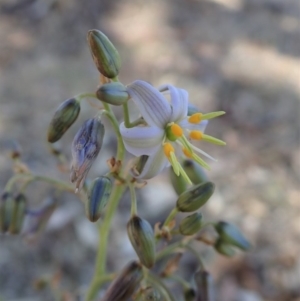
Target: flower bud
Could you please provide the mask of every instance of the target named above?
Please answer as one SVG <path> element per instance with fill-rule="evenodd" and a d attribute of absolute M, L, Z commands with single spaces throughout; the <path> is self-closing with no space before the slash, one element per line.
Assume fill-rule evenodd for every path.
<path fill-rule="evenodd" d="M 187 301 L 195 301 L 196 295 L 196 291 L 192 288 L 185 288 L 184 291 L 184 300 Z M 202 301 L 202 299 L 200 300 Z"/>
<path fill-rule="evenodd" d="M 182 194 L 186 189 L 187 187 L 187 183 L 186 181 L 181 174 L 178 176 L 175 174 L 173 168 L 169 168 L 169 173 L 172 185 L 174 189 L 177 194 L 178 195 Z"/>
<path fill-rule="evenodd" d="M 219 238 L 215 243 L 214 248 L 217 252 L 223 255 L 228 257 L 232 257 L 235 253 L 235 252 L 231 246 L 232 245 L 227 244 L 224 242 Z"/>
<path fill-rule="evenodd" d="M 245 251 L 249 249 L 250 249 L 251 245 L 250 244 L 244 236 L 239 230 L 238 228 L 233 225 L 223 221 L 219 221 L 215 226 L 215 229 L 219 235 L 222 241 L 223 242 L 227 244 L 235 246 Z"/>
<path fill-rule="evenodd" d="M 6 233 L 8 230 L 10 225 L 13 207 L 14 205 L 14 201 L 13 197 L 11 193 L 7 191 L 5 191 L 2 195 L 0 201 L 0 233 Z"/>
<path fill-rule="evenodd" d="M 76 120 L 80 112 L 80 102 L 76 99 L 74 97 L 63 102 L 57 109 L 50 123 L 48 130 L 48 142 L 53 143 L 59 140 L 63 135 L 70 127 Z"/>
<path fill-rule="evenodd" d="M 122 105 L 127 102 L 129 98 L 129 94 L 128 94 L 126 86 L 125 86 L 119 82 L 111 82 L 113 83 L 108 83 L 101 86 L 99 88 L 96 93 L 98 99 L 106 103 L 117 106 Z"/>
<path fill-rule="evenodd" d="M 93 59 L 96 66 L 99 72 L 108 78 L 113 78 L 117 76 L 119 72 L 121 65 L 121 60 L 118 52 L 114 46 L 108 38 L 101 31 L 93 29 L 89 31 L 87 36 L 88 42 Z"/>
<path fill-rule="evenodd" d="M 103 140 L 105 130 L 103 125 L 99 119 L 96 117 L 86 121 L 76 134 L 72 143 L 72 159 L 73 157 L 71 168 L 71 182 L 76 182 L 76 190 L 78 191 L 82 186 L 87 175 L 101 148 Z"/>
<path fill-rule="evenodd" d="M 215 300 L 214 297 L 213 280 L 211 276 L 208 272 L 204 270 L 201 270 L 196 272 L 194 276 L 195 282 L 197 289 L 197 300 L 206 301 L 211 301 Z"/>
<path fill-rule="evenodd" d="M 16 234 L 20 233 L 21 229 L 22 229 L 26 206 L 27 201 L 25 195 L 21 193 L 14 198 L 14 202 L 12 210 L 11 219 L 11 221 L 9 227 L 9 233 L 12 234 Z"/>
<path fill-rule="evenodd" d="M 196 233 L 201 229 L 202 225 L 202 214 L 197 212 L 184 218 L 180 223 L 179 228 L 179 232 L 183 235 L 192 235 Z"/>
<path fill-rule="evenodd" d="M 112 282 L 104 296 L 101 301 L 125 301 L 132 296 L 134 292 L 139 285 L 141 281 L 143 276 L 142 271 L 142 267 L 136 261 L 132 261 L 123 269 L 116 279 Z"/>
<path fill-rule="evenodd" d="M 206 203 L 213 193 L 215 187 L 214 183 L 210 182 L 204 182 L 206 183 L 202 183 L 190 188 L 180 195 L 178 199 L 176 204 L 178 211 L 185 212 L 192 212 L 197 210 Z"/>
<path fill-rule="evenodd" d="M 196 184 L 200 184 L 209 180 L 203 168 L 198 164 L 191 160 L 184 160 L 183 165 L 183 167 L 186 173 L 195 186 Z"/>
<path fill-rule="evenodd" d="M 141 218 L 137 216 L 133 216 L 129 221 L 127 225 L 127 230 L 130 241 L 140 260 L 142 264 L 148 268 L 150 268 L 154 265 L 155 259 L 155 239 L 153 230 L 150 224 L 146 220 Z"/>
<path fill-rule="evenodd" d="M 111 192 L 112 185 L 111 180 L 107 177 L 104 176 L 94 179 L 89 189 L 88 194 L 88 199 L 86 203 L 86 214 L 88 218 L 91 222 L 96 222 L 100 217 L 109 199 Z"/>

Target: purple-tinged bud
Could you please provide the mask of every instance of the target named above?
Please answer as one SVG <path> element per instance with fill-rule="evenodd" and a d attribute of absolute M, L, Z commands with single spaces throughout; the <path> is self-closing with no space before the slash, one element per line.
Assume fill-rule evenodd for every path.
<path fill-rule="evenodd" d="M 111 284 L 108 289 L 101 301 L 127 301 L 127 299 L 131 297 L 139 285 L 143 277 L 142 268 L 138 262 L 134 261 L 128 264 Z"/>
<path fill-rule="evenodd" d="M 179 227 L 179 231 L 182 235 L 186 235 L 186 236 L 195 234 L 196 233 L 201 229 L 202 225 L 202 214 L 197 212 L 184 218 L 180 223 Z"/>
<path fill-rule="evenodd" d="M 119 82 L 111 82 L 113 83 L 108 83 L 101 86 L 99 88 L 96 93 L 98 99 L 104 102 L 112 105 L 119 106 L 124 104 L 128 101 L 129 97 L 129 95 L 127 91 L 127 87 L 122 84 Z"/>
<path fill-rule="evenodd" d="M 197 289 L 197 300 L 206 301 L 214 301 L 214 294 L 213 281 L 212 276 L 208 272 L 204 270 L 200 270 L 195 273 L 194 278 Z"/>
<path fill-rule="evenodd" d="M 178 211 L 183 212 L 192 212 L 197 210 L 206 203 L 213 193 L 215 187 L 214 183 L 210 182 L 204 182 L 206 183 L 199 184 L 190 188 L 180 195 L 178 199 L 176 204 Z"/>
<path fill-rule="evenodd" d="M 155 261 L 155 239 L 153 230 L 150 224 L 146 220 L 141 218 L 137 216 L 133 216 L 129 221 L 127 225 L 127 230 L 130 241 L 140 260 L 142 264 L 148 268 L 150 268 L 154 265 Z"/>
<path fill-rule="evenodd" d="M 105 34 L 98 30 L 94 29 L 88 31 L 87 39 L 94 62 L 99 72 L 108 78 L 115 78 L 119 73 L 121 65 L 121 60 L 119 54 L 117 50 Z"/>
<path fill-rule="evenodd" d="M 76 120 L 80 112 L 80 101 L 74 98 L 70 98 L 72 99 L 65 100 L 57 109 L 50 123 L 48 130 L 48 142 L 53 143 L 59 140 L 70 127 Z"/>
<path fill-rule="evenodd" d="M 12 210 L 11 219 L 9 227 L 9 230 L 8 230 L 10 234 L 19 234 L 21 231 L 23 224 L 26 208 L 27 200 L 24 194 L 20 193 L 14 198 L 14 202 Z"/>
<path fill-rule="evenodd" d="M 82 188 L 83 184 L 88 172 L 96 158 L 101 148 L 103 140 L 105 130 L 103 125 L 99 119 L 95 117 L 84 122 L 83 126 L 79 130 L 75 136 L 72 145 L 72 158 L 71 173 L 71 182 L 76 182 L 76 191 Z"/>
<path fill-rule="evenodd" d="M 251 246 L 247 239 L 244 236 L 237 227 L 232 224 L 222 221 L 221 221 L 216 224 L 215 225 L 215 229 L 224 243 L 235 246 L 240 249 L 245 251 L 249 250 Z"/>
<path fill-rule="evenodd" d="M 104 176 L 94 179 L 89 189 L 88 193 L 88 197 L 85 208 L 86 208 L 86 214 L 88 218 L 91 222 L 96 222 L 100 217 L 109 199 L 111 193 L 112 185 L 110 178 Z"/>
<path fill-rule="evenodd" d="M 14 199 L 11 193 L 7 191 L 5 191 L 2 195 L 0 201 L 0 233 L 6 233 L 8 230 L 10 225 L 12 214 L 14 203 Z"/>
<path fill-rule="evenodd" d="M 215 243 L 214 246 L 214 248 L 218 253 L 228 257 L 230 257 L 234 256 L 235 252 L 231 245 L 227 244 L 219 238 Z"/>

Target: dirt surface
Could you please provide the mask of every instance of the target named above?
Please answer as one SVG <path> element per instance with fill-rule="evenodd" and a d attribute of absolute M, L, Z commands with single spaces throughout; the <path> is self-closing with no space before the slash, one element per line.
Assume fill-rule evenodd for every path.
<path fill-rule="evenodd" d="M 33 171 L 65 179 L 69 178 L 57 170 L 56 161 L 49 153 L 46 138 L 47 127 L 55 109 L 61 101 L 83 92 L 94 92 L 98 84 L 98 74 L 90 56 L 86 41 L 86 32 L 94 27 L 106 33 L 119 49 L 123 62 L 120 78 L 125 85 L 136 79 L 143 79 L 156 85 L 170 83 L 188 90 L 192 102 L 204 111 L 225 110 L 227 115 L 210 123 L 206 133 L 226 140 L 226 148 L 206 144 L 203 148 L 219 160 L 212 164 L 209 178 L 216 183 L 218 189 L 202 213 L 208 219 L 229 221 L 238 225 L 253 244 L 253 250 L 230 259 L 215 254 L 212 250 L 199 246 L 199 252 L 203 252 L 205 264 L 214 276 L 218 301 L 300 301 L 300 163 L 299 140 L 300 62 L 300 2 L 296 0 L 153 0 L 149 1 L 133 0 L 116 1 L 80 0 L 1 0 L 0 5 L 0 184 L 1 191 L 12 173 L 8 152 L 14 139 L 22 146 L 22 159 Z M 81 203 L 71 194 L 65 194 L 59 198 L 60 204 L 47 229 L 38 241 L 29 243 L 16 236 L 0 236 L 0 301 L 57 300 L 49 287 L 38 291 L 36 280 L 51 278 L 54 290 L 64 287 L 66 300 L 79 300 L 92 276 L 97 242 L 97 227 L 87 221 Z M 174 203 L 175 195 L 169 184 L 167 172 L 150 181 L 148 186 L 139 192 L 139 206 L 142 215 L 153 223 L 164 218 Z M 117 270 L 135 256 L 123 231 L 129 216 L 129 200 L 126 194 L 120 205 L 118 218 L 114 221 L 110 255 L 108 265 L 111 270 Z M 90 176 L 102 174 L 106 171 L 105 161 L 114 154 L 114 138 L 111 133 L 105 136 L 106 148 L 91 171 Z M 80 120 L 62 139 L 61 148 L 70 160 L 70 143 L 81 122 L 94 114 L 87 103 L 83 108 Z M 33 207 L 53 192 L 48 185 L 34 184 L 27 191 Z M 186 269 L 193 266 L 193 258 L 188 256 L 183 260 Z"/>

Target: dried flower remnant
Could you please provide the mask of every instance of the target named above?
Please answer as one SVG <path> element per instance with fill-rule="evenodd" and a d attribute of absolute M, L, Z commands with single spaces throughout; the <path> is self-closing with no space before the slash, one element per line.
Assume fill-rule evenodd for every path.
<path fill-rule="evenodd" d="M 96 158 L 101 148 L 103 140 L 105 130 L 103 125 L 97 116 L 96 118 L 89 119 L 85 122 L 75 136 L 72 145 L 72 153 L 71 176 L 71 182 L 76 182 L 76 192 L 78 192 L 82 187 L 87 174 Z"/>

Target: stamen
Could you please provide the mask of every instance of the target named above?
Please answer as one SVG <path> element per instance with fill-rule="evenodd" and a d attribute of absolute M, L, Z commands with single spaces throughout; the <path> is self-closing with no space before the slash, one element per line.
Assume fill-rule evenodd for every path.
<path fill-rule="evenodd" d="M 192 158 L 193 153 L 191 153 L 188 149 L 184 148 L 182 148 L 182 150 L 185 156 L 189 158 Z"/>
<path fill-rule="evenodd" d="M 207 169 L 210 170 L 210 166 L 201 158 L 195 154 L 194 153 L 192 159 L 195 160 L 198 164 Z"/>
<path fill-rule="evenodd" d="M 198 140 L 204 139 L 203 138 L 203 133 L 201 131 L 193 130 L 191 131 L 190 131 L 189 135 L 191 139 Z"/>
<path fill-rule="evenodd" d="M 183 177 L 187 183 L 191 185 L 192 183 L 190 179 L 186 173 L 185 171 L 180 164 L 179 162 L 178 166 L 180 171 L 180 173 Z"/>
<path fill-rule="evenodd" d="M 177 159 L 174 152 L 172 152 L 170 153 L 170 157 L 169 159 L 171 164 L 173 168 L 174 173 L 178 176 L 180 175 L 180 171 L 179 168 L 180 164 Z"/>
<path fill-rule="evenodd" d="M 215 118 L 225 114 L 227 112 L 221 111 L 215 111 L 217 112 L 212 112 L 205 114 L 202 115 L 202 120 L 207 120 Z"/>
<path fill-rule="evenodd" d="M 182 136 L 179 140 L 184 147 L 191 153 L 193 153 L 192 146 L 193 145 L 189 142 L 185 136 Z"/>
<path fill-rule="evenodd" d="M 164 153 L 169 160 L 171 157 L 172 152 L 174 155 L 174 149 L 172 145 L 170 144 L 172 143 L 165 143 L 163 146 Z"/>
<path fill-rule="evenodd" d="M 217 160 L 202 150 L 191 144 L 192 149 L 201 154 L 214 161 L 217 162 Z"/>
<path fill-rule="evenodd" d="M 195 124 L 197 124 L 201 122 L 202 118 L 202 113 L 196 113 L 192 115 L 188 118 L 188 120 L 189 122 Z"/>
<path fill-rule="evenodd" d="M 177 137 L 181 137 L 183 134 L 183 129 L 177 124 L 175 123 L 171 125 L 171 130 L 173 134 Z"/>
<path fill-rule="evenodd" d="M 214 137 L 204 134 L 203 135 L 203 140 L 214 144 L 221 145 L 226 145 L 226 142 L 223 141 Z"/>

